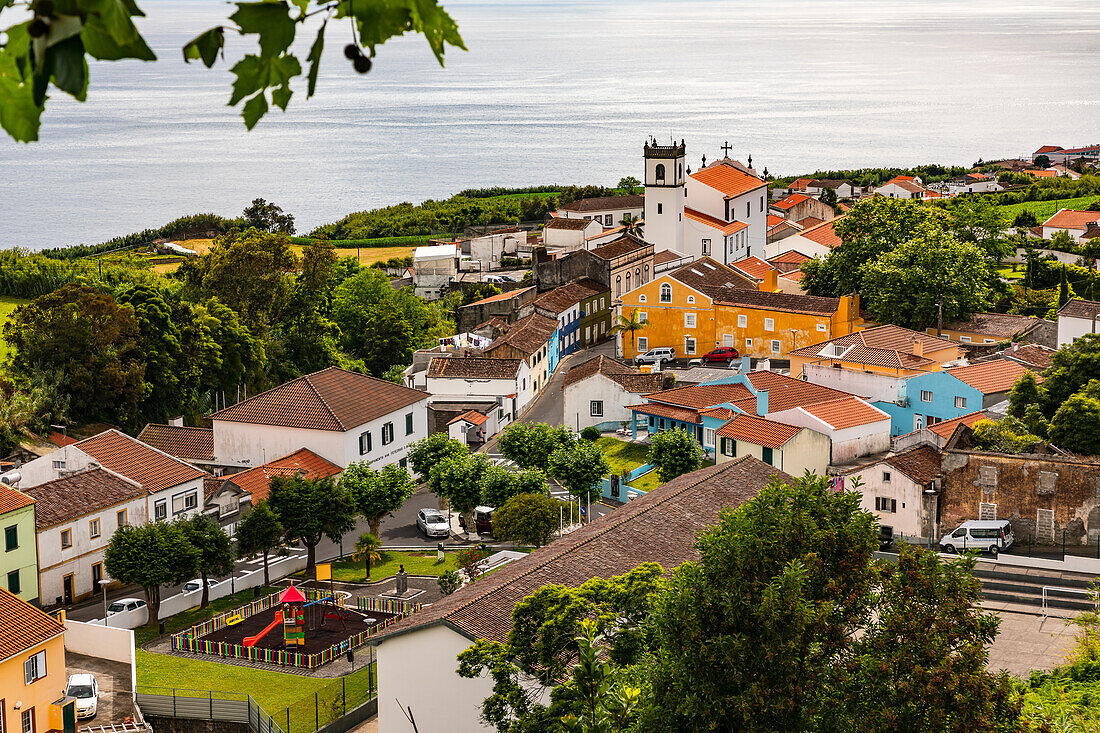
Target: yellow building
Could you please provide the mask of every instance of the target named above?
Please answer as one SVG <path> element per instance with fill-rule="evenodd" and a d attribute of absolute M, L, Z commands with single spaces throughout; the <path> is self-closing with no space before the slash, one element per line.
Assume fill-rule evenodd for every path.
<path fill-rule="evenodd" d="M 908 377 L 944 369 L 943 365 L 956 361 L 964 355 L 958 343 L 894 325 L 883 325 L 865 329 L 838 338 L 826 339 L 794 350 L 789 354 L 791 376 L 804 377 L 804 367 L 812 365 L 900 377 Z"/>
<path fill-rule="evenodd" d="M 1044 326 L 1049 326 L 1053 332 L 1056 328 L 1053 322 L 1034 317 L 994 313 L 974 313 L 965 321 L 946 322 L 940 332 L 940 336 L 965 344 L 974 344 L 989 345 L 1023 339 Z M 927 333 L 935 335 L 938 330 L 934 327 L 929 327 Z"/>
<path fill-rule="evenodd" d="M 51 616 L 4 590 L 0 590 L 0 705 L 0 730 L 21 733 L 45 733 L 52 730 L 75 731 L 75 709 L 72 700 L 65 701 L 65 690 L 67 681 L 64 640 L 64 626 Z"/>

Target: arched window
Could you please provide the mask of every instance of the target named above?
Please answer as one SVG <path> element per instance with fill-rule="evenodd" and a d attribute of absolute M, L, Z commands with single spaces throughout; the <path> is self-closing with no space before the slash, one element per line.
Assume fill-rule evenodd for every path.
<path fill-rule="evenodd" d="M 646 303 L 647 301 L 647 296 L 644 294 L 640 294 L 639 297 L 639 302 L 642 303 Z"/>
<path fill-rule="evenodd" d="M 665 303 L 670 303 L 672 299 L 672 293 L 671 286 L 667 283 L 665 283 L 660 286 L 660 302 Z"/>
<path fill-rule="evenodd" d="M 647 263 L 644 267 L 644 276 L 643 283 L 648 283 L 650 278 L 649 273 L 650 268 Z"/>
<path fill-rule="evenodd" d="M 642 285 L 643 283 L 641 276 L 641 269 L 636 267 L 635 274 L 635 287 Z"/>
<path fill-rule="evenodd" d="M 616 275 L 616 296 L 621 296 L 622 292 L 621 287 L 621 277 Z"/>
<path fill-rule="evenodd" d="M 627 272 L 626 275 L 626 289 L 628 293 L 631 289 L 630 278 L 631 277 L 629 272 Z"/>
<path fill-rule="evenodd" d="M 693 295 L 689 295 L 687 298 L 687 303 L 691 304 L 695 304 L 695 299 Z"/>
<path fill-rule="evenodd" d="M 665 178 L 665 166 L 662 164 L 657 164 L 655 168 L 655 177 L 656 181 L 660 182 L 664 182 Z"/>
<path fill-rule="evenodd" d="M 678 168 L 678 178 L 682 178 L 683 176 L 683 165 L 679 163 Z"/>

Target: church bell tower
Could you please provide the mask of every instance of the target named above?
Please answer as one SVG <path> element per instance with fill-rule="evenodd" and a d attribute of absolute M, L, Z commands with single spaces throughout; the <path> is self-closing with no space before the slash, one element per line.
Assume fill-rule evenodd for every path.
<path fill-rule="evenodd" d="M 654 138 L 644 145 L 645 170 L 644 239 L 654 244 L 655 252 L 670 249 L 683 251 L 683 215 L 685 203 L 685 144 L 683 140 L 678 144 L 659 145 Z"/>

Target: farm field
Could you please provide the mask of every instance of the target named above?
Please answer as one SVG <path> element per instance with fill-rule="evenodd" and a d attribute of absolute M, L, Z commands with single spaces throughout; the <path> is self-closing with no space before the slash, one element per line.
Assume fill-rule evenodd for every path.
<path fill-rule="evenodd" d="M 416 246 L 394 246 L 392 247 L 365 247 L 359 250 L 359 263 L 365 267 L 379 261 L 384 261 L 396 257 L 411 257 Z M 194 250 L 200 254 L 206 253 L 212 245 L 212 240 L 208 239 L 178 241 L 180 245 Z M 153 266 L 154 271 L 163 274 L 170 273 L 179 267 L 178 263 Z M 337 249 L 336 252 L 339 257 L 355 257 L 355 249 Z M 303 245 L 292 244 L 291 248 L 297 256 L 301 256 L 304 249 Z"/>
<path fill-rule="evenodd" d="M 1023 211 L 1028 210 L 1035 214 L 1036 218 L 1041 222 L 1048 218 L 1062 209 L 1085 209 L 1094 202 L 1100 201 L 1100 196 L 1093 195 L 1082 197 L 1044 201 L 1032 201 L 998 207 L 1006 219 L 1010 221 L 1014 219 L 1016 215 Z"/>

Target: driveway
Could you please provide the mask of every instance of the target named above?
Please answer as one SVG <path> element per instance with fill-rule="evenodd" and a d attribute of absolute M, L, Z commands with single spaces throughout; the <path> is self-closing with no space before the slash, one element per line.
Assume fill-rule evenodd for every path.
<path fill-rule="evenodd" d="M 130 665 L 66 651 L 65 656 L 65 666 L 68 674 L 89 673 L 94 675 L 99 688 L 99 695 L 96 718 L 76 721 L 78 728 L 93 726 L 106 726 L 123 723 L 127 717 L 133 716 L 132 685 Z"/>

